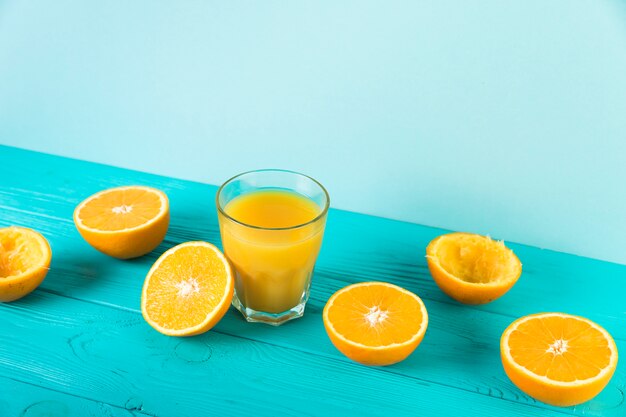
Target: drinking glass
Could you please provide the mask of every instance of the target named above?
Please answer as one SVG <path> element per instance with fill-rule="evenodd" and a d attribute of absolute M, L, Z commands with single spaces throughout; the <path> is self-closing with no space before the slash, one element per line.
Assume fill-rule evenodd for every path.
<path fill-rule="evenodd" d="M 265 169 L 242 173 L 226 181 L 218 191 L 216 200 L 220 230 L 224 252 L 235 270 L 235 290 L 232 304 L 240 311 L 247 321 L 279 325 L 289 320 L 303 316 L 308 296 L 315 263 L 321 246 L 329 205 L 329 196 L 324 187 L 316 180 L 303 174 L 291 171 L 272 169 Z M 266 224 L 249 224 L 230 210 L 229 203 L 257 192 L 270 192 L 265 198 L 272 198 L 271 192 L 289 193 L 296 203 L 306 204 L 315 210 L 308 221 L 268 228 Z M 277 209 L 275 215 L 280 219 L 289 213 Z M 250 205 L 246 210 L 255 211 L 253 200 L 248 198 Z M 300 204 L 296 204 L 293 209 L 297 210 Z M 283 205 L 282 210 L 291 209 Z"/>

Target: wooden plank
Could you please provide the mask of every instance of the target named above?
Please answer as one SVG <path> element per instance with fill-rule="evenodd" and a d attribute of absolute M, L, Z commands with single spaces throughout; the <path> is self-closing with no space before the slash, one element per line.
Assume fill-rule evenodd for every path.
<path fill-rule="evenodd" d="M 536 311 L 559 310 L 584 315 L 600 322 L 621 341 L 626 340 L 623 303 L 616 288 L 623 288 L 626 267 L 519 245 L 512 245 L 524 263 L 524 275 L 514 289 L 502 299 L 483 307 L 462 306 L 443 295 L 430 279 L 423 256 L 427 242 L 442 230 L 334 210 L 330 214 L 324 245 L 316 271 L 310 304 L 304 319 L 278 329 L 246 324 L 233 311 L 216 327 L 219 332 L 303 353 L 347 362 L 327 341 L 319 315 L 323 305 L 332 292 L 348 283 L 370 279 L 394 282 L 418 293 L 425 301 L 430 313 L 431 324 L 423 344 L 409 360 L 385 370 L 410 379 L 417 378 L 444 387 L 522 402 L 534 403 L 509 383 L 499 364 L 497 341 L 502 330 L 515 317 Z M 35 227 L 50 238 L 54 253 L 51 273 L 42 287 L 44 291 L 137 313 L 142 279 L 159 252 L 184 240 L 201 239 L 220 243 L 213 202 L 216 187 L 144 174 L 9 148 L 0 148 L 0 176 L 11 180 L 0 184 L 0 225 L 19 224 Z M 138 182 L 155 186 L 167 192 L 172 204 L 172 224 L 165 242 L 152 254 L 134 261 L 116 261 L 98 253 L 81 240 L 71 221 L 71 213 L 78 202 L 91 193 L 107 187 Z M 624 370 L 621 364 L 611 384 L 596 400 L 567 411 L 595 415 L 605 412 L 623 413 Z M 29 168 L 18 178 L 12 174 L 24 166 Z"/>
<path fill-rule="evenodd" d="M 8 378 L 0 377 L 0 415 L 10 417 L 122 417 L 145 416 L 132 402 L 127 404 L 127 408 L 122 408 L 83 398 L 25 383 Z"/>
<path fill-rule="evenodd" d="M 431 414 L 439 409 L 457 415 L 475 416 L 494 415 L 526 416 L 541 411 L 542 415 L 557 416 L 568 414 L 569 410 L 547 409 L 540 405 L 504 400 L 429 382 L 417 377 L 409 378 L 389 368 L 370 368 L 346 361 L 213 332 L 192 338 L 170 338 L 155 332 L 145 324 L 139 314 L 75 300 L 71 303 L 64 297 L 39 291 L 27 298 L 11 304 L 0 305 L 0 316 L 5 324 L 0 328 L 0 372 L 16 380 L 124 408 L 136 408 L 151 416 L 194 416 L 209 412 L 213 415 L 250 413 L 252 409 L 255 415 L 329 415 L 358 413 L 365 416 Z M 418 356 L 413 366 L 424 366 L 431 358 Z M 268 327 L 255 326 L 256 329 L 275 330 Z"/>
<path fill-rule="evenodd" d="M 60 239 L 55 255 L 63 258 L 59 265 L 74 267 L 72 254 L 80 252 L 92 265 L 122 271 L 129 267 L 149 265 L 166 249 L 183 241 L 201 239 L 220 244 L 214 204 L 215 186 L 157 176 L 6 147 L 0 147 L 0 174 L 6 179 L 0 186 L 1 224 L 35 224 L 54 241 Z M 389 280 L 411 289 L 424 298 L 455 304 L 438 289 L 430 277 L 424 258 L 426 244 L 444 230 L 337 210 L 331 210 L 323 246 L 316 271 L 333 275 L 347 284 L 359 280 Z M 619 331 L 626 315 L 618 288 L 624 286 L 626 266 L 510 243 L 524 264 L 524 272 L 520 281 L 505 297 L 485 306 L 471 307 L 512 317 L 533 312 L 559 310 L 616 323 Z M 72 214 L 76 205 L 85 197 L 104 188 L 132 183 L 151 185 L 165 190 L 171 199 L 172 223 L 165 242 L 151 254 L 135 261 L 116 261 L 96 252 L 81 239 L 72 222 Z M 96 292 L 108 290 L 106 281 Z M 25 165 L 29 167 L 26 172 L 15 175 Z M 129 295 L 116 290 L 115 297 Z M 67 285 L 71 287 L 75 280 L 68 280 Z M 83 271 L 89 274 L 93 271 L 83 267 Z M 125 300 L 113 304 L 126 305 Z M 76 273 L 73 268 L 68 274 Z"/>

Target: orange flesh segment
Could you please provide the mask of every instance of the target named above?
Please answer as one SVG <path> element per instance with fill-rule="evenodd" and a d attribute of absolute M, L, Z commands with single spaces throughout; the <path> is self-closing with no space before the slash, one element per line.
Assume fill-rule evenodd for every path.
<path fill-rule="evenodd" d="M 523 322 L 510 334 L 508 344 L 511 355 L 516 362 L 537 375 L 546 377 L 555 381 L 569 382 L 587 379 L 594 377 L 610 364 L 611 356 L 611 350 L 605 336 L 598 330 L 592 327 L 586 322 L 572 318 L 553 316 L 533 319 Z"/>
<path fill-rule="evenodd" d="M 174 252 L 162 261 L 158 267 L 150 274 L 146 295 L 146 310 L 150 319 L 163 328 L 175 330 L 190 328 L 202 324 L 221 302 L 226 291 L 228 273 L 223 260 L 219 258 L 214 249 L 204 246 L 185 246 Z"/>
<path fill-rule="evenodd" d="M 161 212 L 163 204 L 159 195 L 141 188 L 128 188 L 126 189 L 116 189 L 105 193 L 87 202 L 81 209 L 78 215 L 84 226 L 93 229 L 108 231 L 118 231 L 136 227 L 146 223 L 153 219 Z"/>
<path fill-rule="evenodd" d="M 374 347 L 406 342 L 415 336 L 422 324 L 423 318 L 420 304 L 411 296 L 391 287 L 371 285 L 367 286 L 356 287 L 339 295 L 330 307 L 328 313 L 328 317 L 337 333 L 354 342 L 364 345 Z"/>
<path fill-rule="evenodd" d="M 472 283 L 487 283 L 497 281 L 507 281 L 514 278 L 518 274 L 519 263 L 515 256 L 507 249 L 503 243 L 485 237 L 473 235 L 450 235 L 442 238 L 436 249 L 436 255 L 440 265 L 445 271 L 461 280 Z"/>
<path fill-rule="evenodd" d="M 32 269 L 42 265 L 42 260 L 46 258 L 41 245 L 39 241 L 25 233 L 9 228 L 3 231 L 0 235 L 0 279 L 20 275 Z"/>

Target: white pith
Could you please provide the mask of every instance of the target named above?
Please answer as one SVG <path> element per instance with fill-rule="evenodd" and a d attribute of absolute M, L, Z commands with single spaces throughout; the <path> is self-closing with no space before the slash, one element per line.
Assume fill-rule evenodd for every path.
<path fill-rule="evenodd" d="M 561 355 L 568 351 L 568 341 L 563 339 L 557 339 L 550 345 L 549 346 L 546 351 L 547 353 L 551 353 L 555 355 Z"/>
<path fill-rule="evenodd" d="M 114 207 L 111 209 L 113 213 L 118 214 L 127 214 L 132 212 L 133 208 L 133 206 L 131 205 L 123 205 L 115 207 Z"/>
<path fill-rule="evenodd" d="M 178 296 L 183 297 L 187 297 L 194 293 L 198 293 L 200 290 L 198 282 L 195 278 L 190 278 L 186 280 L 182 280 L 175 285 L 178 290 Z"/>
<path fill-rule="evenodd" d="M 364 317 L 366 321 L 370 326 L 370 327 L 374 327 L 383 322 L 387 319 L 389 313 L 385 310 L 381 310 L 379 306 L 373 306 L 375 307 L 370 307 L 368 313 Z"/>

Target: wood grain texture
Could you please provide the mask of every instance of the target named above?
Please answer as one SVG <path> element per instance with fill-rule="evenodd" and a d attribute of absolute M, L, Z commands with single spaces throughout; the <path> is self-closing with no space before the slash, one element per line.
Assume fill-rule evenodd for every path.
<path fill-rule="evenodd" d="M 0 377 L 0 416 L 36 417 L 129 417 L 146 415 L 133 408 L 134 404 L 130 403 L 123 408 L 48 389 L 35 385 L 24 383 L 10 378 Z"/>
<path fill-rule="evenodd" d="M 620 349 L 626 341 L 626 267 L 510 243 L 525 266 L 519 283 L 504 297 L 486 306 L 472 307 L 461 305 L 443 295 L 431 279 L 424 258 L 426 244 L 443 230 L 336 210 L 331 210 L 305 318 L 278 328 L 248 324 L 232 309 L 211 333 L 189 339 L 168 338 L 157 333 L 144 323 L 139 312 L 140 292 L 145 275 L 156 258 L 169 247 L 188 240 L 205 240 L 220 245 L 214 202 L 216 187 L 0 146 L 0 227 L 13 224 L 36 228 L 49 239 L 54 253 L 50 273 L 39 290 L 23 300 L 0 307 L 0 374 L 18 383 L 66 394 L 73 410 L 73 397 L 127 411 L 127 401 L 141 401 L 134 411 L 158 416 L 197 415 L 201 410 L 232 414 L 250 411 L 251 402 L 257 415 L 313 415 L 332 412 L 358 412 L 365 415 L 497 415 L 562 414 L 625 416 L 626 371 L 622 362 L 609 386 L 595 399 L 580 406 L 563 409 L 548 406 L 523 395 L 507 378 L 500 365 L 498 341 L 504 327 L 521 315 L 543 311 L 561 311 L 590 317 L 612 332 Z M 386 368 L 369 368 L 350 362 L 332 347 L 323 329 L 320 313 L 330 294 L 347 284 L 367 280 L 382 280 L 401 285 L 421 296 L 429 310 L 430 324 L 423 343 L 405 362 Z M 82 199 L 105 187 L 143 183 L 166 191 L 171 203 L 171 225 L 164 242 L 154 252 L 133 261 L 119 261 L 98 253 L 82 240 L 71 221 L 74 208 Z"/>
<path fill-rule="evenodd" d="M 318 355 L 216 332 L 189 339 L 172 338 L 158 334 L 145 324 L 138 314 L 79 301 L 68 304 L 65 298 L 39 291 L 20 303 L 2 306 L 2 314 L 9 324 L 2 329 L 2 337 L 7 349 L 0 350 L 0 370 L 17 380 L 98 401 L 121 408 L 128 408 L 129 403 L 138 404 L 134 408 L 148 415 L 191 416 L 210 411 L 216 415 L 249 413 L 252 405 L 256 415 L 345 415 L 355 410 L 366 416 L 384 415 L 389 412 L 399 415 L 413 415 L 418 411 L 444 409 L 452 415 L 482 415 L 499 411 L 514 416 L 524 416 L 538 411 L 536 405 L 505 401 L 495 401 L 488 396 L 433 383 L 418 377 L 408 377 L 389 368 L 367 368 L 331 355 Z M 29 337 L 35 332 L 45 343 L 45 348 L 33 347 Z M 467 413 L 466 403 L 476 406 L 475 414 Z M 560 411 L 542 410 L 545 415 L 560 416 Z M 59 316 L 69 317 L 60 321 Z"/>

